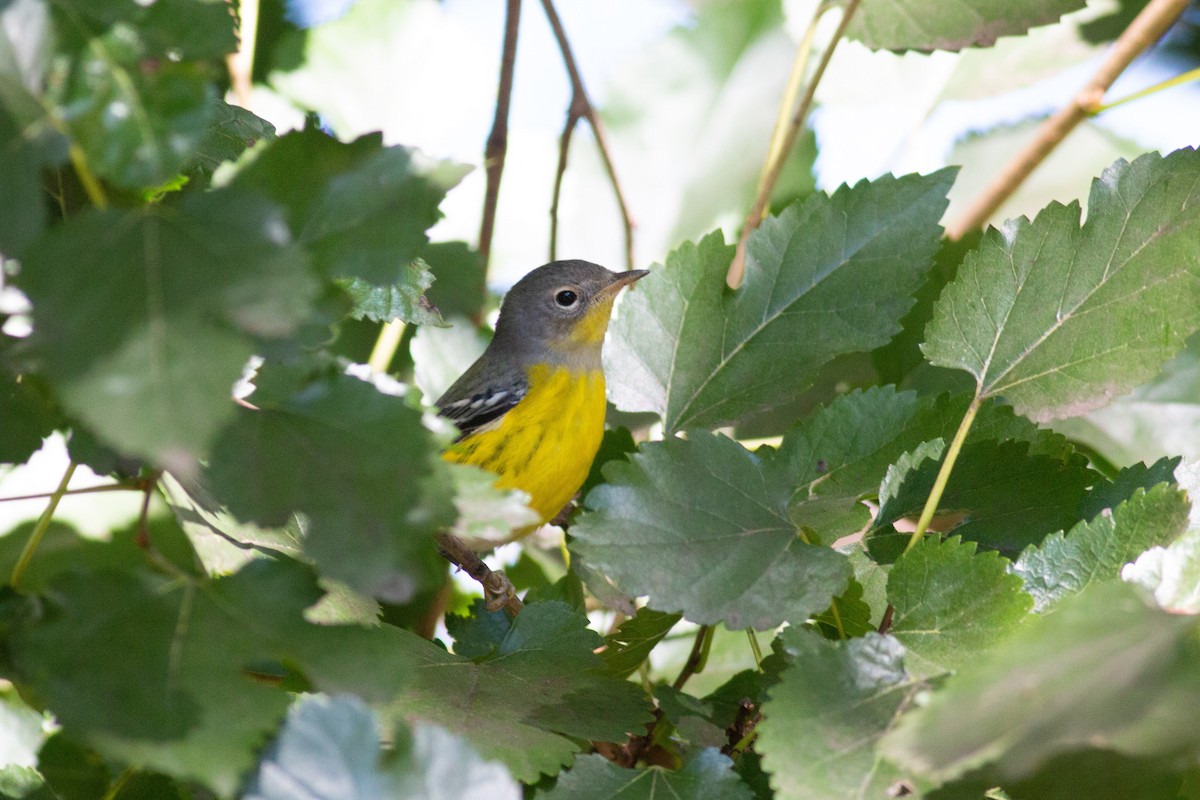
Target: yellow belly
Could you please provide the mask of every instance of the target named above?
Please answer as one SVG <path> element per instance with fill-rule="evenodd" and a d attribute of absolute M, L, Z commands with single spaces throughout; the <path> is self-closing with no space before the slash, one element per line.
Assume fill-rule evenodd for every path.
<path fill-rule="evenodd" d="M 605 385 L 603 373 L 598 370 L 580 373 L 559 367 L 534 366 L 529 372 L 529 390 L 519 403 L 502 417 L 498 426 L 469 435 L 446 451 L 444 458 L 449 461 L 475 465 L 498 474 L 497 488 L 519 488 L 530 495 L 530 505 L 545 522 L 557 514 L 581 487 L 601 442 L 605 415 Z"/>

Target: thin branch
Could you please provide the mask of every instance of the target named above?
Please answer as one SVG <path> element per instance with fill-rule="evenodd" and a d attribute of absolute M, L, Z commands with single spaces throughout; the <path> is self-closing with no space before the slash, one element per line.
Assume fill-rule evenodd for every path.
<path fill-rule="evenodd" d="M 67 490 L 70 481 L 77 467 L 77 463 L 71 460 L 55 492 L 50 498 L 46 508 L 39 519 L 25 544 L 11 573 L 9 583 L 13 588 L 17 588 L 43 537 L 62 497 Z"/>
<path fill-rule="evenodd" d="M 556 169 L 550 215 L 550 229 L 549 260 L 554 261 L 557 257 L 558 212 L 563 179 L 567 167 L 569 150 L 574 130 L 582 115 L 573 99 L 567 115 L 565 126 L 560 140 L 559 161 Z"/>
<path fill-rule="evenodd" d="M 230 75 L 232 89 L 239 105 L 249 110 L 251 103 L 252 79 L 253 64 L 255 56 L 259 11 L 259 0 L 240 0 L 236 5 L 236 16 L 238 23 L 238 49 L 226 56 L 227 68 Z M 231 13 L 235 12 L 231 0 Z"/>
<path fill-rule="evenodd" d="M 483 586 L 490 607 L 493 599 L 502 599 L 501 605 L 511 616 L 516 616 L 523 607 L 522 601 L 516 597 L 511 584 L 502 572 L 491 570 L 476 553 L 472 550 L 458 537 L 443 531 L 436 536 L 439 553 L 448 560 L 460 568 Z"/>
<path fill-rule="evenodd" d="M 803 130 L 819 84 L 839 42 L 843 37 L 861 0 L 848 0 L 839 24 L 823 53 L 808 83 L 781 145 L 763 180 L 751 210 L 746 219 L 726 281 L 731 288 L 738 288 L 744 276 L 747 239 L 764 218 L 771 195 L 787 163 L 788 157 Z"/>
<path fill-rule="evenodd" d="M 713 628 L 708 625 L 701 625 L 697 631 L 692 649 L 680 673 L 672 685 L 674 689 L 681 690 L 691 676 L 702 670 L 707 658 L 713 636 Z"/>
<path fill-rule="evenodd" d="M 877 632 L 882 635 L 889 633 L 891 629 L 894 615 L 894 606 L 889 603 L 886 607 Z"/>
<path fill-rule="evenodd" d="M 486 173 L 486 190 L 479 239 L 479 250 L 483 264 L 482 277 L 485 287 L 500 186 L 505 160 L 507 147 L 508 117 L 511 100 L 521 7 L 521 0 L 508 0 L 496 106 L 493 124 L 486 143 L 484 162 Z"/>
<path fill-rule="evenodd" d="M 132 482 L 116 483 L 78 489 L 72 489 L 62 492 L 62 496 L 68 496 L 103 492 L 114 491 L 143 491 L 145 485 L 140 481 Z M 0 503 L 4 502 L 40 499 L 46 499 L 54 496 L 57 492 L 43 492 L 25 495 L 0 497 Z"/>
<path fill-rule="evenodd" d="M 1042 123 L 1034 137 L 996 176 L 988 187 L 972 201 L 969 207 L 946 227 L 946 237 L 955 241 L 981 227 L 1013 193 L 1033 171 L 1075 127 L 1101 106 L 1105 93 L 1135 58 L 1154 44 L 1176 20 L 1188 5 L 1188 0 L 1151 0 L 1115 42 L 1107 57 L 1089 81 L 1068 104 Z"/>
<path fill-rule="evenodd" d="M 1144 98 L 1165 90 L 1194 81 L 1200 80 L 1200 68 L 1196 68 L 1133 93 L 1112 101 L 1100 105 L 1091 112 L 1093 117 L 1118 106 Z"/>
<path fill-rule="evenodd" d="M 565 170 L 571 132 L 574 126 L 572 116 L 586 119 L 592 129 L 605 170 L 613 189 L 622 219 L 625 243 L 627 269 L 632 269 L 634 265 L 633 231 L 636 226 L 629 211 L 625 196 L 615 170 L 605 129 L 586 91 L 566 33 L 552 0 L 542 0 L 542 5 L 560 50 L 572 89 L 572 98 L 560 152 L 559 170 L 556 176 L 555 200 L 552 209 L 552 231 L 556 231 L 557 223 L 558 188 Z"/>
<path fill-rule="evenodd" d="M 149 549 L 151 545 L 148 524 L 149 507 L 155 489 L 161 476 L 161 471 L 155 471 L 145 480 L 143 488 L 144 492 L 138 520 L 137 531 L 135 535 L 135 544 L 144 549 Z"/>

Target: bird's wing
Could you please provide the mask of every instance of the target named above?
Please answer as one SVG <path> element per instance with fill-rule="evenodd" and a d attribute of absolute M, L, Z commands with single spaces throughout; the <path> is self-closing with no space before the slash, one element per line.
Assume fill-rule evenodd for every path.
<path fill-rule="evenodd" d="M 483 383 L 481 388 L 467 394 L 456 392 L 454 387 L 438 401 L 439 415 L 453 421 L 460 431 L 460 440 L 498 420 L 516 405 L 526 394 L 529 385 L 523 380 L 512 379 L 507 381 L 492 381 Z"/>

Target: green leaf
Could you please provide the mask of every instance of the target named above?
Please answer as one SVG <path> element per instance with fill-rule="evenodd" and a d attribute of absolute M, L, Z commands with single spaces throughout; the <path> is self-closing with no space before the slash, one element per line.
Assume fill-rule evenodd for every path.
<path fill-rule="evenodd" d="M 1164 457 L 1147 467 L 1143 462 L 1121 469 L 1113 481 L 1104 480 L 1092 487 L 1084 501 L 1080 515 L 1081 520 L 1088 520 L 1107 509 L 1114 509 L 1122 503 L 1132 498 L 1139 489 L 1147 491 L 1162 483 L 1175 484 L 1175 472 L 1183 458 L 1177 456 L 1172 458 Z"/>
<path fill-rule="evenodd" d="M 1196 618 L 1170 614 L 1147 606 L 1132 587 L 1120 582 L 1098 584 L 1062 601 L 1053 614 L 1032 618 L 1001 647 L 994 648 L 960 670 L 920 708 L 906 715 L 882 743 L 883 752 L 902 766 L 938 783 L 990 764 L 995 783 L 1003 784 L 1029 776 L 1055 756 L 1089 747 L 1100 747 L 1132 757 L 1194 757 L 1200 738 L 1194 722 L 1200 712 L 1200 649 Z"/>
<path fill-rule="evenodd" d="M 54 576 L 46 594 L 6 637 L 6 650 L 13 666 L 6 676 L 34 691 L 71 735 L 108 758 L 203 782 L 222 795 L 232 793 L 253 761 L 256 752 L 287 710 L 290 695 L 280 687 L 253 676 L 280 677 L 297 670 L 318 690 L 356 692 L 376 701 L 391 697 L 408 673 L 397 643 L 403 636 L 398 629 L 311 625 L 303 620 L 303 610 L 321 598 L 313 572 L 297 562 L 259 560 L 226 578 L 199 581 L 183 576 L 161 576 L 145 570 L 68 571 Z"/>
<path fill-rule="evenodd" d="M 785 435 L 777 458 L 788 460 L 798 486 L 789 508 L 790 519 L 829 542 L 863 529 L 871 518 L 862 500 L 875 497 L 889 466 L 906 451 L 930 439 L 952 437 L 970 401 L 964 397 L 944 396 L 919 399 L 913 392 L 896 392 L 892 387 L 876 387 L 843 395 L 812 414 Z M 988 403 L 980 411 L 967 442 L 1000 437 L 1030 442 L 1031 451 L 1057 456 L 1065 455 L 1070 449 L 1063 437 L 1039 429 L 1004 407 Z"/>
<path fill-rule="evenodd" d="M 222 191 L 184 195 L 178 207 L 160 204 L 131 211 L 83 212 L 56 226 L 28 249 L 19 282 L 33 303 L 34 331 L 28 340 L 64 407 L 117 449 L 187 473 L 234 410 L 230 392 L 258 339 L 289 336 L 304 322 L 317 289 L 303 252 L 291 244 L 289 231 L 278 208 L 250 195 Z"/>
<path fill-rule="evenodd" d="M 293 800 L 301 796 L 308 800 L 456 800 L 460 798 L 485 796 L 502 800 L 518 800 L 521 790 L 501 765 L 483 761 L 465 741 L 434 726 L 420 725 L 399 731 L 392 750 L 385 754 L 382 749 L 374 713 L 354 697 L 309 695 L 300 699 L 292 708 L 275 742 L 264 756 L 244 795 L 244 800 Z"/>
<path fill-rule="evenodd" d="M 112 777 L 108 766 L 94 753 L 71 739 L 61 729 L 49 737 L 38 753 L 37 760 L 38 770 L 44 777 L 48 786 L 63 800 L 92 800 L 103 797 L 109 786 Z"/>
<path fill-rule="evenodd" d="M 304 514 L 304 552 L 316 562 L 322 574 L 341 580 L 358 591 L 394 602 L 404 602 L 442 572 L 431 541 L 433 533 L 455 519 L 448 488 L 442 483 L 437 448 L 419 413 L 401 398 L 383 393 L 367 382 L 342 374 L 312 376 L 270 365 L 258 373 L 258 389 L 249 399 L 259 410 L 241 409 L 214 446 L 206 481 L 214 496 L 238 519 L 272 529 L 286 525 L 295 511 Z"/>
<path fill-rule="evenodd" d="M 621 410 L 657 412 L 669 431 L 728 424 L 786 401 L 810 384 L 817 370 L 836 355 L 871 350 L 889 340 L 913 302 L 912 296 L 928 270 L 942 231 L 938 224 L 955 171 L 943 170 L 929 176 L 885 177 L 797 203 L 762 225 L 749 239 L 745 281 L 736 292 L 727 292 L 724 280 L 733 252 L 716 233 L 676 251 L 623 301 L 606 353 L 611 396 Z"/>
<path fill-rule="evenodd" d="M 1117 579 L 1124 566 L 1152 547 L 1165 546 L 1177 539 L 1187 526 L 1190 505 L 1186 493 L 1171 485 L 1160 485 L 1148 491 L 1140 489 L 1114 509 L 1077 524 L 1066 533 L 1055 533 L 1045 539 L 1040 546 L 1027 548 L 1012 566 L 1012 571 L 1024 581 L 1026 589 L 1035 598 L 1035 610 L 1042 613 L 1066 596 L 1079 592 L 1092 583 Z"/>
<path fill-rule="evenodd" d="M 269 143 L 236 176 L 232 185 L 261 190 L 285 207 L 298 239 L 312 251 L 316 266 L 330 277 L 360 279 L 365 285 L 395 289 L 390 301 L 403 303 L 402 319 L 418 321 L 417 301 L 433 280 L 424 264 L 414 264 L 428 243 L 425 231 L 440 219 L 438 206 L 444 196 L 468 171 L 465 166 L 433 161 L 406 147 L 383 146 L 381 134 L 370 134 L 345 144 L 313 128 L 287 134 Z"/>
<path fill-rule="evenodd" d="M 1154 375 L 1200 325 L 1200 154 L 1187 148 L 1163 157 L 1148 153 L 1130 164 L 1120 160 L 1092 184 L 1087 222 L 1080 228 L 1080 205 L 1049 205 L 1031 222 L 1022 218 L 988 234 L 939 299 L 923 351 L 935 365 L 965 369 L 976 378 L 979 397 L 1005 397 L 1020 413 L 1041 421 L 1071 416 L 1099 407 Z"/>
<path fill-rule="evenodd" d="M 463 241 L 429 243 L 422 254 L 422 260 L 428 264 L 435 281 L 427 292 L 427 298 L 442 317 L 453 316 L 477 318 L 482 314 L 488 297 L 486 276 L 480 254 Z"/>
<path fill-rule="evenodd" d="M 502 761 L 519 781 L 534 782 L 540 774 L 553 775 L 570 762 L 581 740 L 624 741 L 627 733 L 640 733 L 650 720 L 646 699 L 635 685 L 603 674 L 604 661 L 592 651 L 604 642 L 599 635 L 586 628 L 586 619 L 559 602 L 528 604 L 514 621 L 494 655 L 476 664 L 415 636 L 404 637 L 404 652 L 417 666 L 414 682 L 387 708 L 392 717 L 432 722 L 466 738 L 484 758 Z"/>
<path fill-rule="evenodd" d="M 48 218 L 47 200 L 42 187 L 41 168 L 61 163 L 66 157 L 66 143 L 63 137 L 52 128 L 34 99 L 18 86 L 8 85 L 5 78 L 0 77 L 0 254 L 15 258 L 45 228 Z"/>
<path fill-rule="evenodd" d="M 1026 546 L 1039 543 L 1048 534 L 1074 525 L 1088 487 L 1099 477 L 1087 467 L 1085 458 L 1075 454 L 1063 460 L 1043 455 L 1031 455 L 1029 443 L 982 441 L 963 447 L 938 506 L 938 512 L 964 515 L 950 530 L 964 539 L 1013 556 Z M 889 471 L 880 490 L 880 509 L 872 529 L 877 532 L 886 529 L 902 517 L 919 514 L 930 494 L 945 451 L 940 440 L 921 447 L 899 459 Z"/>
<path fill-rule="evenodd" d="M 0 367 L 0 418 L 4 432 L 0 439 L 0 463 L 21 464 L 41 448 L 43 439 L 51 433 L 62 422 L 43 386 L 31 376 L 23 376 L 22 380 L 16 380 Z"/>
<path fill-rule="evenodd" d="M 620 626 L 606 637 L 606 646 L 601 654 L 610 673 L 619 678 L 626 678 L 635 673 L 657 645 L 669 632 L 680 619 L 680 615 L 664 613 L 647 608 L 639 608 L 635 616 L 622 622 Z"/>
<path fill-rule="evenodd" d="M 1007 636 L 1023 622 L 1033 604 L 1018 577 L 1007 572 L 1008 562 L 993 551 L 977 553 L 975 544 L 952 537 L 943 543 L 933 538 L 926 539 L 896 561 L 888 576 L 887 596 L 894 609 L 891 632 L 906 648 L 905 666 L 912 676 L 924 679 L 955 671 L 977 659 L 979 654 Z"/>
<path fill-rule="evenodd" d="M 446 326 L 438 312 L 423 294 L 433 284 L 433 278 L 424 262 L 418 259 L 408 266 L 402 281 L 385 286 L 374 286 L 359 278 L 343 279 L 337 282 L 354 304 L 350 315 L 353 319 L 384 323 L 397 319 L 422 325 Z"/>
<path fill-rule="evenodd" d="M 4 800 L 60 800 L 46 784 L 41 775 L 34 768 L 13 764 L 9 764 L 0 769 L 0 797 Z"/>
<path fill-rule="evenodd" d="M 1018 0 L 1002 5 L 982 5 L 961 0 L 937 2 L 930 0 L 865 0 L 847 30 L 847 35 L 874 49 L 931 51 L 938 50 L 958 51 L 968 47 L 993 45 L 999 37 L 1023 34 L 1031 28 L 1055 22 L 1063 15 L 1084 7 L 1085 0 Z"/>
<path fill-rule="evenodd" d="M 166 58 L 173 61 L 215 59 L 237 49 L 233 17 L 220 0 L 157 0 L 153 3 L 101 0 L 73 0 L 68 3 L 52 3 L 51 8 L 58 17 L 60 31 L 70 44 L 72 38 L 80 47 L 93 44 L 86 39 L 108 33 L 127 48 L 133 48 L 139 57 Z"/>
<path fill-rule="evenodd" d="M 884 797 L 902 774 L 876 750 L 880 737 L 895 725 L 896 717 L 909 706 L 920 684 L 906 673 L 903 661 L 904 649 L 895 638 L 872 633 L 863 638 L 832 643 L 801 629 L 788 629 L 782 636 L 791 659 L 779 684 L 770 689 L 756 747 L 764 758 L 764 767 L 771 775 L 771 785 L 780 797 L 835 800 Z"/>
<path fill-rule="evenodd" d="M 681 611 L 688 620 L 706 625 L 722 621 L 730 628 L 770 629 L 785 621 L 800 623 L 828 606 L 830 599 L 844 590 L 850 571 L 845 556 L 829 548 L 804 543 L 786 511 L 795 482 L 787 468 L 770 450 L 754 455 L 734 441 L 719 435 L 696 433 L 688 438 L 644 444 L 628 462 L 613 462 L 605 468 L 606 483 L 593 490 L 585 499 L 589 509 L 572 528 L 571 551 L 614 581 L 626 593 L 649 596 L 648 605 L 660 611 Z"/>
<path fill-rule="evenodd" d="M 181 170 L 187 173 L 196 172 L 209 178 L 221 163 L 235 160 L 244 152 L 258 142 L 275 138 L 275 127 L 271 123 L 242 107 L 229 104 L 219 99 L 214 99 L 212 118 L 208 131 Z"/>
<path fill-rule="evenodd" d="M 125 37 L 124 29 L 93 40 L 77 61 L 62 101 L 65 119 L 72 138 L 79 144 L 91 169 L 120 187 L 135 189 L 162 185 L 179 173 L 207 135 L 215 106 L 215 88 L 208 83 L 205 69 L 193 62 L 154 61 L 149 66 Z"/>
<path fill-rule="evenodd" d="M 705 748 L 690 759 L 678 770 L 668 770 L 657 766 L 627 770 L 596 754 L 579 757 L 572 768 L 561 775 L 553 789 L 536 794 L 537 800 L 654 800 L 665 797 L 674 800 L 752 800 L 754 795 L 733 770 L 733 762 L 714 748 Z"/>
<path fill-rule="evenodd" d="M 446 472 L 454 488 L 454 505 L 457 515 L 452 532 L 474 547 L 484 551 L 495 544 L 511 541 L 515 531 L 539 525 L 541 521 L 540 515 L 528 507 L 529 495 L 519 490 L 504 490 L 495 488 L 496 474 L 471 465 L 446 463 L 437 465 Z"/>

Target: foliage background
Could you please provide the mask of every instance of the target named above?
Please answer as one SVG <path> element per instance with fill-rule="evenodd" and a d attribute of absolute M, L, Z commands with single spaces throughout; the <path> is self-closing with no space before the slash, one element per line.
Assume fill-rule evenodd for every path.
<path fill-rule="evenodd" d="M 1037 383 L 1031 400 L 959 351 L 988 341 L 989 305 L 1005 298 L 1006 239 L 939 244 L 939 220 L 954 219 L 1049 112 L 1065 103 L 1143 4 L 1011 3 L 998 41 L 983 22 L 956 30 L 956 5 L 929 4 L 930 30 L 907 31 L 884 2 L 866 3 L 820 84 L 811 128 L 789 157 L 738 301 L 720 292 L 812 3 L 561 3 L 589 94 L 602 109 L 618 174 L 637 223 L 636 266 L 664 265 L 620 306 L 608 348 L 613 425 L 639 435 L 612 434 L 571 529 L 572 571 L 551 539 L 499 552 L 528 604 L 515 621 L 481 610 L 466 579 L 445 590 L 430 536 L 444 525 L 465 533 L 520 525 L 520 505 L 436 457 L 451 433 L 420 412 L 480 351 L 498 290 L 547 258 L 551 194 L 569 86 L 538 3 L 524 3 L 504 181 L 486 284 L 476 246 L 504 7 L 481 2 L 262 3 L 250 116 L 234 108 L 223 57 L 237 42 L 223 1 L 11 0 L 0 4 L 0 250 L 4 258 L 0 497 L 53 492 L 72 462 L 71 486 L 125 489 L 63 497 L 49 526 L 37 526 L 46 498 L 0 503 L 0 563 L 14 586 L 3 595 L 3 792 L 10 797 L 641 797 L 668 790 L 681 797 L 977 797 L 999 785 L 1013 797 L 1183 797 L 1196 790 L 1196 536 L 1187 498 L 1200 450 L 1196 300 L 1195 154 L 1143 159 L 1090 183 L 1118 159 L 1194 146 L 1200 106 L 1191 83 L 1088 119 L 991 219 L 1042 215 L 1008 237 L 1059 243 L 1030 260 L 1061 276 L 1077 250 L 1112 259 L 1144 227 L 1147 255 L 1091 288 L 1112 294 L 1036 355 L 1057 372 L 1090 358 L 1076 392 Z M 578 129 L 559 207 L 559 254 L 623 265 L 621 218 L 589 131 Z M 1197 66 L 1197 36 L 1191 12 L 1110 90 L 1112 99 Z M 934 527 L 955 535 L 913 546 L 891 524 L 918 517 L 964 413 L 975 416 Z M 1037 297 L 1068 296 L 1070 285 L 1042 288 L 995 332 L 1017 365 L 1040 345 Z M 408 322 L 386 377 L 344 365 L 369 361 L 383 320 Z M 706 347 L 718 328 L 733 337 L 761 312 L 775 342 L 732 354 Z M 241 394 L 256 410 L 229 403 L 229 386 L 252 354 L 266 361 Z M 803 283 L 824 270 L 838 278 L 822 295 Z M 27 566 L 16 567 L 35 527 L 43 537 Z M 839 14 L 828 13 L 815 39 L 828 42 Z M 448 609 L 434 645 L 418 639 Z M 863 528 L 869 544 L 829 546 Z M 1083 201 L 1087 225 L 1058 204 Z"/>

